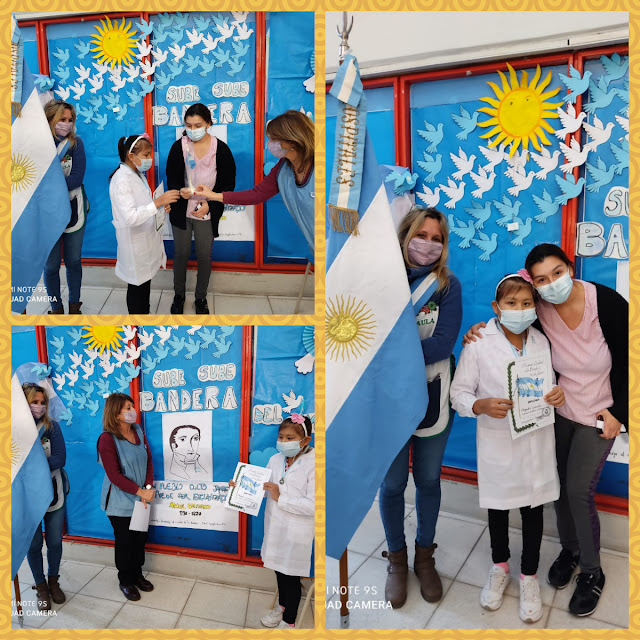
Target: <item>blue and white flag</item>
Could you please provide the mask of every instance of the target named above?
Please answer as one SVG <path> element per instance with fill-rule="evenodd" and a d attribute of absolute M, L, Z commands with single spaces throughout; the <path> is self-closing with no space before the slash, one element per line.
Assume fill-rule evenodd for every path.
<path fill-rule="evenodd" d="M 20 313 L 25 309 L 28 301 L 43 272 L 44 266 L 53 246 L 61 236 L 71 217 L 71 210 L 69 193 L 51 132 L 33 78 L 22 55 L 21 37 L 16 21 L 12 16 L 12 72 L 21 73 L 21 78 L 12 79 L 12 98 L 19 107 L 12 110 L 11 137 L 11 206 L 12 312 Z"/>
<path fill-rule="evenodd" d="M 334 176 L 353 172 L 354 185 L 360 183 L 359 199 L 356 205 L 358 234 L 338 231 L 329 223 L 326 250 L 326 483 L 326 554 L 339 559 L 372 504 L 378 489 L 390 465 L 425 415 L 428 400 L 424 358 L 418 332 L 405 267 L 373 147 L 366 133 L 358 131 L 364 135 L 363 154 L 348 165 L 346 153 L 340 158 L 336 140 L 336 162 L 341 164 L 339 170 L 334 167 Z M 351 144 L 351 156 L 361 153 L 357 144 Z M 341 96 L 340 87 L 333 86 L 332 95 Z M 344 136 L 338 125 L 336 136 Z"/>
<path fill-rule="evenodd" d="M 11 576 L 15 576 L 26 555 L 36 530 L 53 499 L 53 487 L 48 462 L 37 431 L 36 425 L 17 375 L 13 374 L 11 384 Z"/>

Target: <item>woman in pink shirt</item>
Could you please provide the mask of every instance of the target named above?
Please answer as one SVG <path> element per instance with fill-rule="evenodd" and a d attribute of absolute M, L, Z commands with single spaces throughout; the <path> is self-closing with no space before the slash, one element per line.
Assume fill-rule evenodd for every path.
<path fill-rule="evenodd" d="M 541 299 L 536 306 L 539 322 L 533 325 L 543 330 L 551 344 L 553 369 L 558 373 L 558 383 L 565 391 L 566 403 L 556 411 L 555 431 L 557 464 L 561 487 L 560 497 L 555 504 L 557 521 L 562 551 L 549 570 L 547 581 L 560 590 L 568 585 L 576 566 L 580 565 L 575 591 L 569 604 L 569 612 L 584 617 L 594 612 L 606 579 L 600 565 L 600 525 L 595 503 L 595 490 L 605 462 L 622 425 L 628 425 L 628 302 L 611 288 L 574 278 L 574 266 L 562 249 L 553 244 L 542 244 L 533 248 L 527 257 L 522 275 L 530 279 Z M 473 339 L 472 333 L 481 323 L 467 333 L 464 340 Z"/>

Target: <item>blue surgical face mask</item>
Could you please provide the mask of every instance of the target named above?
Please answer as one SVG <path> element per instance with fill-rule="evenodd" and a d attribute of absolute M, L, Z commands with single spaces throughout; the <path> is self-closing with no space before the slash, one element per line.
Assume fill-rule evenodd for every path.
<path fill-rule="evenodd" d="M 278 451 L 287 457 L 295 457 L 301 450 L 301 445 L 300 447 L 301 440 L 296 441 L 289 441 L 285 442 L 277 441 L 276 443 L 276 447 Z"/>
<path fill-rule="evenodd" d="M 514 334 L 518 335 L 524 332 L 537 318 L 535 308 L 520 310 L 504 310 L 500 308 L 501 313 L 500 322 L 503 326 Z"/>
<path fill-rule="evenodd" d="M 569 271 L 567 272 L 551 283 L 537 287 L 536 288 L 542 299 L 552 304 L 561 304 L 567 301 L 573 286 L 573 280 Z"/>
<path fill-rule="evenodd" d="M 152 165 L 152 159 L 150 158 L 143 159 L 136 155 L 136 157 L 140 160 L 141 164 L 140 165 L 136 165 L 137 170 L 141 173 L 144 173 L 150 169 Z"/>
<path fill-rule="evenodd" d="M 193 141 L 198 141 L 202 139 L 206 133 L 206 127 L 203 127 L 195 129 L 186 129 L 187 136 Z"/>

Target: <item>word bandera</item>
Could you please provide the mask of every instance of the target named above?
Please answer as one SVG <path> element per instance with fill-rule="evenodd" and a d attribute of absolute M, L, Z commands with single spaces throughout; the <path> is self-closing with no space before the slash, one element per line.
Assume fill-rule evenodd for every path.
<path fill-rule="evenodd" d="M 141 411 L 146 412 L 154 411 L 160 413 L 177 411 L 194 410 L 212 410 L 220 408 L 228 410 L 236 409 L 238 405 L 233 386 L 229 385 L 225 390 L 221 387 L 212 385 L 193 389 L 167 389 L 165 399 L 165 391 L 141 391 L 139 395 Z M 232 363 L 224 365 L 204 365 L 198 368 L 198 378 L 199 382 L 232 380 L 236 374 L 236 366 Z M 156 370 L 152 378 L 153 387 L 177 387 L 186 385 L 184 370 L 180 369 Z"/>

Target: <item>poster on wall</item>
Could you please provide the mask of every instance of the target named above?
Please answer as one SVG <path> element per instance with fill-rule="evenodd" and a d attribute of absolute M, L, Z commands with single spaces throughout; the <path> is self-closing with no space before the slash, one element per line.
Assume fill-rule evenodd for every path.
<path fill-rule="evenodd" d="M 238 532 L 238 515 L 222 506 L 229 489 L 228 484 L 240 456 L 240 385 L 242 365 L 242 327 L 194 326 L 139 327 L 142 371 L 140 406 L 154 463 L 156 498 L 153 504 L 150 524 L 157 527 L 227 532 Z"/>

